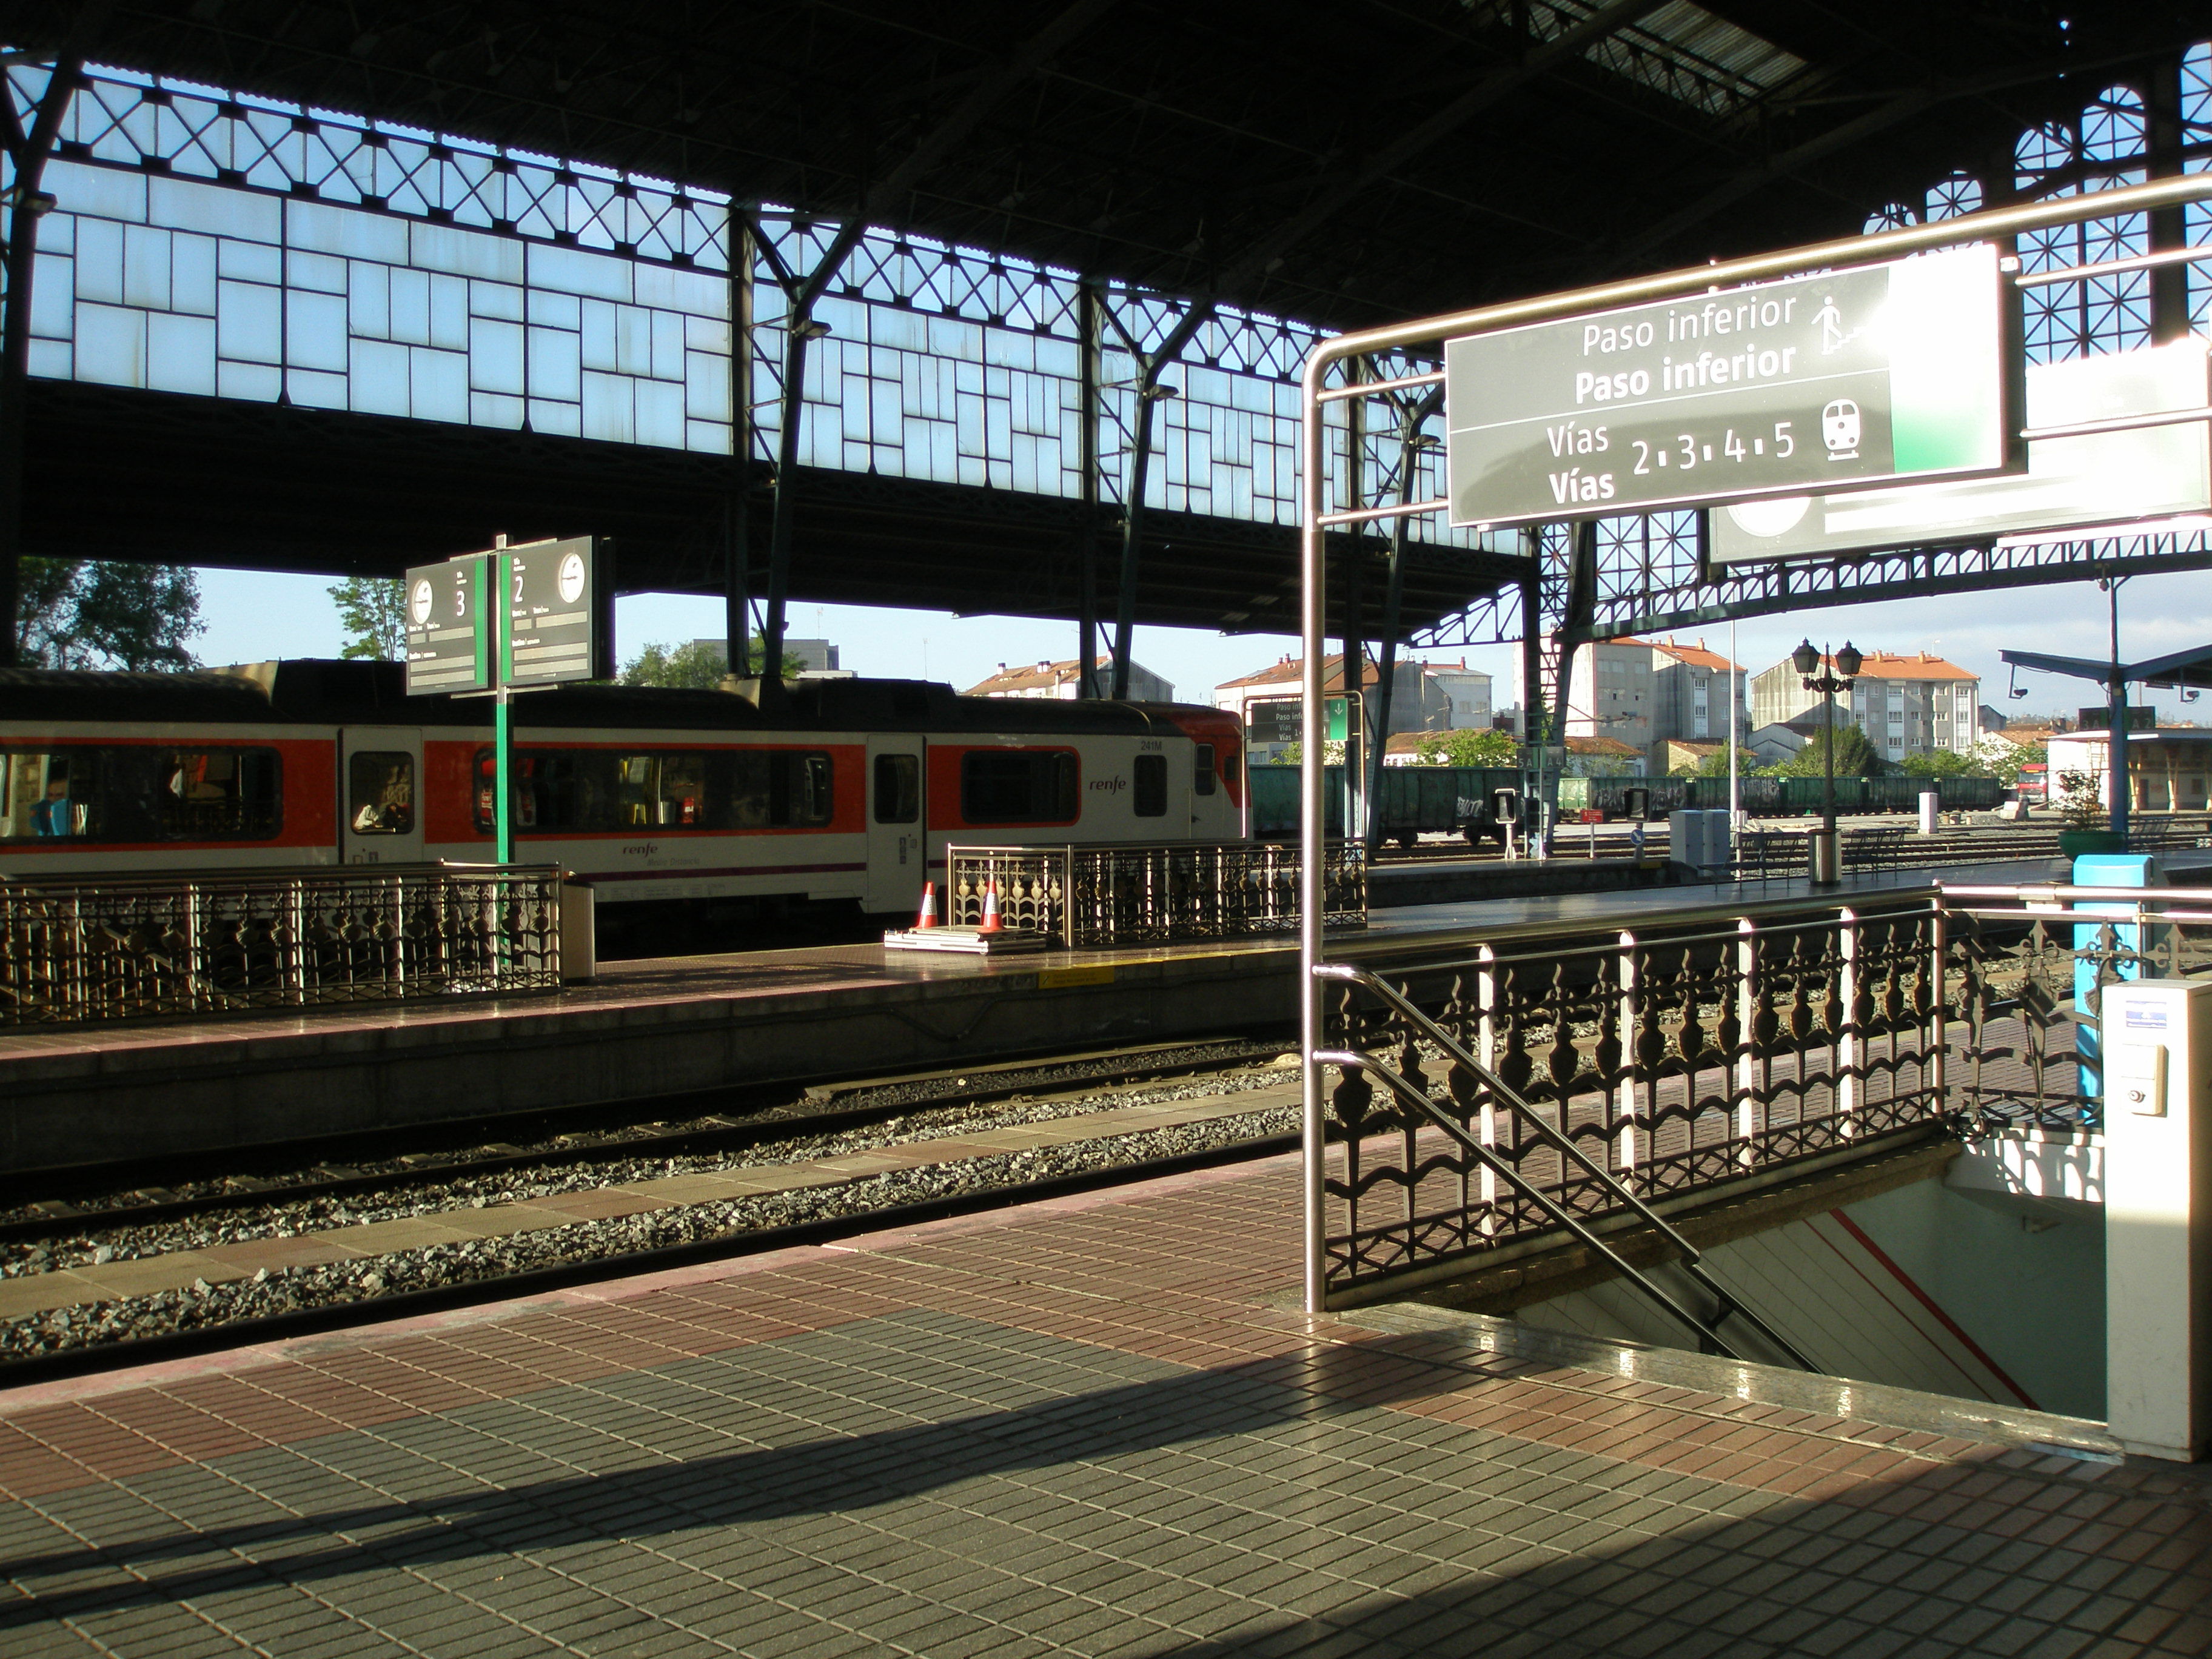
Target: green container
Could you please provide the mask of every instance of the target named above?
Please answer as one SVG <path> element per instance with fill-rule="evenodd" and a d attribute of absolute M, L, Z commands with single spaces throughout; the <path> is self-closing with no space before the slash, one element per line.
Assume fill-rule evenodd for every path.
<path fill-rule="evenodd" d="M 2061 830 L 2058 838 L 2058 849 L 2061 855 L 2069 860 L 2085 854 L 2124 854 L 2127 850 L 2124 837 L 2109 830 L 2069 829 Z"/>

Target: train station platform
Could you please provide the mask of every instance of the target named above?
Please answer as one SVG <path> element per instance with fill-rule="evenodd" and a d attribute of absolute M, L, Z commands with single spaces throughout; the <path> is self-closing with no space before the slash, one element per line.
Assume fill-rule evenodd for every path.
<path fill-rule="evenodd" d="M 1471 1316 L 1407 1307 L 1310 1319 L 1295 1310 L 1296 1165 L 1279 1159 L 757 1258 L 0 1395 L 0 1646 L 21 1655 L 604 1655 L 1266 1656 L 1622 1659 L 1633 1656 L 2200 1656 L 2212 1647 L 2212 1485 L 2197 1471 L 2120 1462 L 2081 1449 L 2089 1424 L 1913 1395 L 1622 1345 L 1534 1358 Z"/>
<path fill-rule="evenodd" d="M 894 1072 L 1111 1043 L 1202 1037 L 1292 1025 L 1294 943 L 1275 935 L 1255 939 L 981 957 L 888 951 L 875 944 L 605 963 L 599 981 L 547 995 L 402 1005 L 368 1004 L 305 1012 L 17 1031 L 0 1036 L 0 1172 L 18 1172 L 623 1102 L 871 1071 Z M 2039 860 L 1854 876 L 1840 886 L 1817 890 L 1802 878 L 1529 897 L 1377 910 L 1366 930 L 1345 934 L 1332 952 L 1371 963 L 1570 929 L 1729 916 L 1871 893 L 1925 891 L 1945 875 L 1997 882 L 2050 879 L 2053 863 Z"/>

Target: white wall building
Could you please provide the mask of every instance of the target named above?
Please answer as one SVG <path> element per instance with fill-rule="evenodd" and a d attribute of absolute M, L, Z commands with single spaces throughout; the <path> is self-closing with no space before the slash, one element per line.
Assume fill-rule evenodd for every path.
<path fill-rule="evenodd" d="M 1080 659 L 1071 659 L 1010 665 L 1000 662 L 994 674 L 963 692 L 963 696 L 1076 701 L 1080 692 Z M 1133 661 L 1130 664 L 1129 697 L 1135 702 L 1174 702 L 1174 685 Z M 1103 654 L 1097 659 L 1096 675 L 1101 690 L 1111 688 L 1112 658 Z"/>
<path fill-rule="evenodd" d="M 1668 740 L 1725 741 L 1729 726 L 1729 697 L 1743 698 L 1747 680 L 1744 669 L 1698 642 L 1626 638 L 1584 645 L 1577 649 L 1571 669 L 1566 736 L 1614 738 L 1650 754 Z M 1739 715 L 1739 732 L 1749 724 Z"/>
<path fill-rule="evenodd" d="M 1907 654 L 1875 652 L 1864 654 L 1860 673 L 1846 692 L 1838 694 L 1837 721 L 1857 725 L 1882 758 L 1894 763 L 1909 754 L 1943 750 L 1968 754 L 1979 738 L 1979 677 L 1929 652 Z M 1820 694 L 1805 690 L 1795 665 L 1786 659 L 1756 675 L 1752 684 L 1753 721 L 1756 727 L 1788 721 L 1820 708 Z"/>

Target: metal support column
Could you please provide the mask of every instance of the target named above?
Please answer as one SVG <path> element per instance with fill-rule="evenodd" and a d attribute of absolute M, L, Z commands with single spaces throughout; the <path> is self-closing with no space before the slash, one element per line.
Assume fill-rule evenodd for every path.
<path fill-rule="evenodd" d="M 1210 303 L 1194 303 L 1155 350 L 1146 354 L 1116 320 L 1115 325 L 1139 363 L 1132 456 L 1123 506 L 1123 543 L 1117 591 L 1117 607 L 1114 642 L 1111 696 L 1118 700 L 1128 697 L 1145 493 L 1152 443 L 1152 405 L 1171 393 L 1163 387 L 1158 378 L 1212 313 Z"/>
<path fill-rule="evenodd" d="M 2149 66 L 2145 87 L 2148 177 L 2175 176 L 2183 171 L 2184 124 L 2181 54 L 2174 52 L 2159 58 Z M 2155 344 L 2181 340 L 2191 332 L 2188 295 L 2189 266 L 2177 264 L 2154 267 L 2149 274 L 2152 337 Z M 2149 251 L 2158 252 L 2186 246 L 2186 208 L 2178 204 L 2154 210 L 2148 216 Z"/>
<path fill-rule="evenodd" d="M 20 626 L 24 447 L 31 305 L 39 220 L 54 204 L 40 189 L 43 170 L 56 144 L 58 125 L 80 76 L 82 58 L 70 55 L 56 62 L 26 133 L 14 105 L 12 92 L 0 84 L 0 137 L 11 165 L 6 203 L 4 290 L 0 292 L 0 667 L 17 666 Z"/>
<path fill-rule="evenodd" d="M 1385 758 L 1392 720 L 1398 647 L 1401 641 L 1404 560 L 1411 518 L 1402 514 L 1392 520 L 1386 559 L 1386 584 L 1382 619 L 1377 716 L 1373 725 L 1380 736 L 1368 770 L 1370 799 L 1380 794 L 1381 768 Z M 1423 426 L 1442 407 L 1442 389 L 1438 387 L 1411 403 L 1401 403 L 1400 452 L 1397 477 L 1399 506 L 1407 507 L 1415 499 L 1416 461 L 1423 442 Z M 1376 826 L 1370 820 L 1368 839 L 1370 847 L 1378 842 Z"/>
<path fill-rule="evenodd" d="M 728 672 L 741 678 L 747 675 L 750 653 L 750 501 L 754 439 L 752 367 L 754 228 L 750 218 L 732 215 L 730 253 L 732 462 L 725 524 L 726 655 Z"/>
<path fill-rule="evenodd" d="M 1079 532 L 1078 696 L 1084 700 L 1095 700 L 1102 694 L 1098 672 L 1097 550 L 1101 455 L 1099 428 L 1103 342 L 1103 301 L 1097 283 L 1086 279 L 1079 288 L 1079 317 L 1082 338 L 1079 358 L 1081 408 L 1079 417 L 1079 458 L 1082 480 L 1082 517 Z"/>
<path fill-rule="evenodd" d="M 800 423 L 804 405 L 805 356 L 809 342 L 830 331 L 811 316 L 812 308 L 866 230 L 865 219 L 856 218 L 844 224 L 823 257 L 802 281 L 775 254 L 772 240 L 760 242 L 787 296 L 784 376 L 780 401 L 781 414 L 772 515 L 761 681 L 763 692 L 781 692 Z"/>

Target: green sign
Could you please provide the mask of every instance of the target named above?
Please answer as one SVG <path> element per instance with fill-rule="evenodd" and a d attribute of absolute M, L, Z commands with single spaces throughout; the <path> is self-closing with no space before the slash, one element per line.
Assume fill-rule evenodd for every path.
<path fill-rule="evenodd" d="M 1905 480 L 2014 471 L 2024 465 L 2004 323 L 2013 302 L 1994 246 L 1981 244 L 1899 261 L 1788 279 L 1453 340 L 1445 348 L 1448 485 L 1454 525 L 1499 525 L 1618 514 L 1768 495 L 1827 492 Z"/>
<path fill-rule="evenodd" d="M 2129 704 L 2124 708 L 2125 729 L 2130 732 L 2150 732 L 2155 730 L 2157 712 L 2154 707 Z M 2081 708 L 2077 710 L 2079 728 L 2085 731 L 2111 731 L 2111 708 L 2107 707 Z"/>
<path fill-rule="evenodd" d="M 502 583 L 508 623 L 501 663 L 501 681 L 517 689 L 612 676 L 611 609 L 613 592 L 593 538 L 579 538 L 521 544 L 489 556 L 504 562 Z"/>
<path fill-rule="evenodd" d="M 579 538 L 502 547 L 407 571 L 405 578 L 407 693 L 489 694 L 494 701 L 494 808 L 495 857 L 501 865 L 514 862 L 513 696 L 515 693 L 580 679 L 612 677 L 612 582 L 592 538 Z"/>
<path fill-rule="evenodd" d="M 404 576 L 406 690 L 408 695 L 485 690 L 494 684 L 494 630 L 482 626 L 493 580 L 489 556 L 477 555 L 407 570 Z"/>

